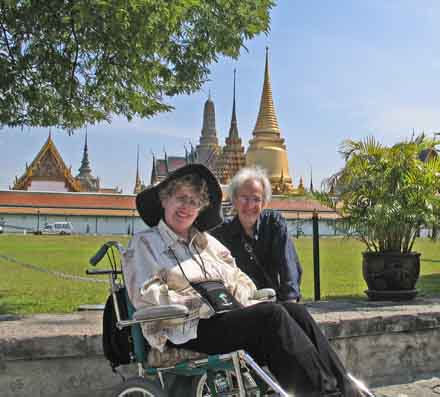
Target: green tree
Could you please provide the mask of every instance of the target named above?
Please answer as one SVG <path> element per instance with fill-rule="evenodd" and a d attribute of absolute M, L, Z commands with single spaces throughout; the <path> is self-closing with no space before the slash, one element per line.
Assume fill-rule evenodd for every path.
<path fill-rule="evenodd" d="M 172 108 L 166 101 L 167 97 L 195 92 L 208 79 L 209 65 L 217 61 L 219 56 L 237 57 L 246 40 L 269 30 L 270 13 L 275 0 L 0 0 L 0 126 L 58 126 L 69 130 L 104 120 L 109 121 L 112 114 L 123 115 L 129 120 L 136 116 L 149 117 Z"/>

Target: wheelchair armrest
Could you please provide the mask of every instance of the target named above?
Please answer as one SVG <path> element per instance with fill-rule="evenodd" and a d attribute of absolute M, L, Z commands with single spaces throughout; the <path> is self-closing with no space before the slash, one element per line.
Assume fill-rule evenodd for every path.
<path fill-rule="evenodd" d="M 133 320 L 140 322 L 175 319 L 187 317 L 188 313 L 188 308 L 183 305 L 175 304 L 171 304 L 169 305 L 164 305 L 142 308 L 136 311 L 133 315 Z"/>
<path fill-rule="evenodd" d="M 276 291 L 270 288 L 264 288 L 256 291 L 252 297 L 252 299 L 257 300 L 270 300 L 276 297 Z"/>

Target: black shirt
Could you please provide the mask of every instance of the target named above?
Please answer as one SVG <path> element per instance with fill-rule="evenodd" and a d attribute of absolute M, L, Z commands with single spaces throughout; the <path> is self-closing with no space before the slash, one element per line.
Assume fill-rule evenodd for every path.
<path fill-rule="evenodd" d="M 213 230 L 211 234 L 224 244 L 231 252 L 237 263 L 238 267 L 248 275 L 254 282 L 258 289 L 265 288 L 272 288 L 276 291 L 278 300 L 300 300 L 300 286 L 302 269 L 292 241 L 288 234 L 286 222 L 282 215 L 273 210 L 263 210 L 257 222 L 255 233 L 252 238 L 246 234 L 237 216 L 230 220 L 225 221 L 222 225 Z M 246 247 L 246 243 L 252 247 L 253 255 Z"/>

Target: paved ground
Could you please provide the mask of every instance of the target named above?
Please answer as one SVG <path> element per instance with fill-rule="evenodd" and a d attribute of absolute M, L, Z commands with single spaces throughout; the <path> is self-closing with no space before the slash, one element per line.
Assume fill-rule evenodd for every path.
<path fill-rule="evenodd" d="M 375 389 L 375 391 L 384 397 L 440 397 L 440 378 L 435 377 L 430 379 L 417 381 L 409 384 L 388 386 Z"/>

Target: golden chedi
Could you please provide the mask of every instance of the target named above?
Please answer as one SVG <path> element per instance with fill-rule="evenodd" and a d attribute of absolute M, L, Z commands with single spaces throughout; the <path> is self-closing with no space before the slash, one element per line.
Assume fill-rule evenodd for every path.
<path fill-rule="evenodd" d="M 268 54 L 268 50 L 266 47 L 266 53 L 265 72 L 263 89 L 257 121 L 253 131 L 253 137 L 249 142 L 249 146 L 246 155 L 246 166 L 260 166 L 266 169 L 273 188 L 277 191 L 282 191 L 286 193 L 293 191 L 292 180 L 289 174 L 288 160 L 286 146 L 280 132 L 273 102 L 272 91 L 269 73 Z M 280 186 L 281 179 L 283 186 Z"/>

